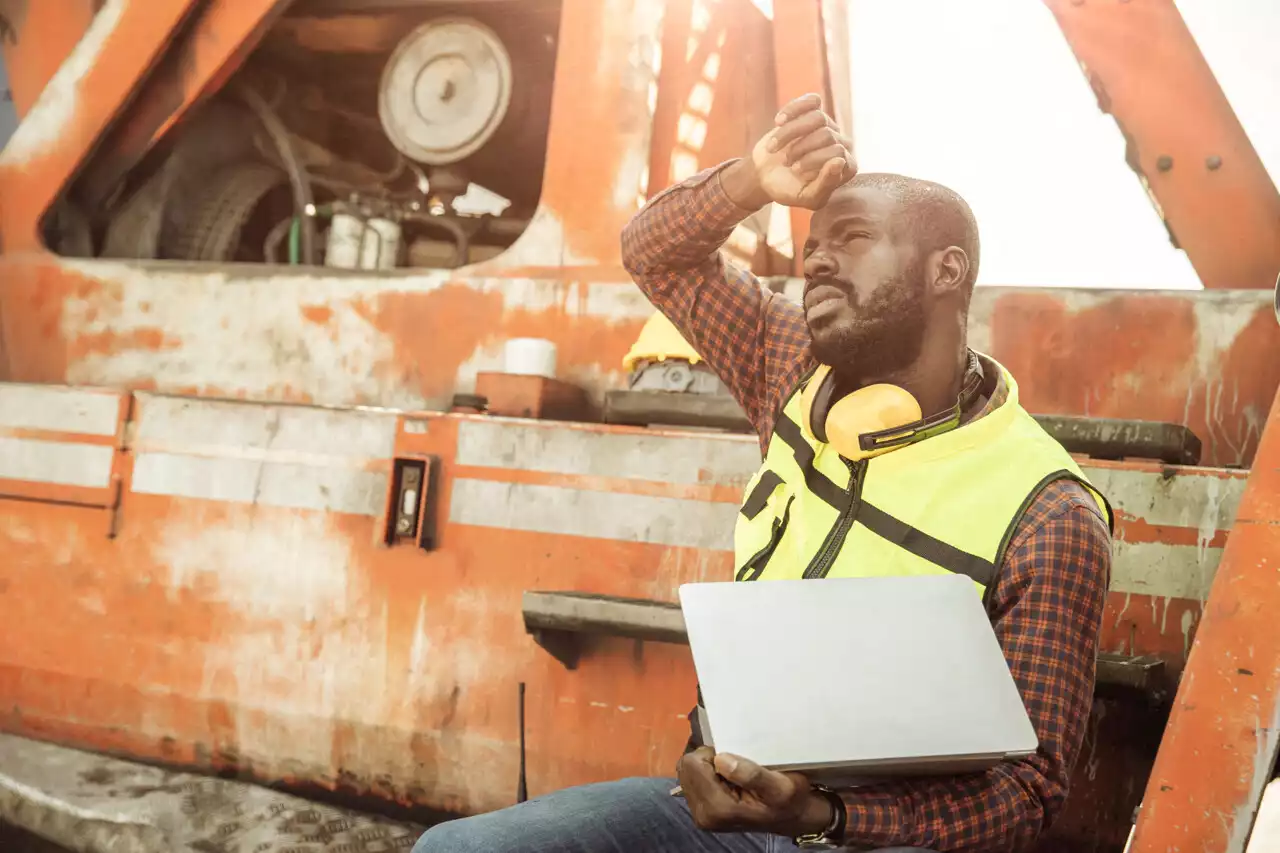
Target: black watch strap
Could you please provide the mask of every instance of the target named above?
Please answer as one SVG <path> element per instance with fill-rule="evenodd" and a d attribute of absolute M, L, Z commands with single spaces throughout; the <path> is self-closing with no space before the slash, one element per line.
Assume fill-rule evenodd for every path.
<path fill-rule="evenodd" d="M 847 820 L 847 810 L 843 800 L 835 791 L 820 785 L 814 785 L 813 789 L 825 797 L 832 804 L 834 814 L 831 822 L 822 832 L 795 838 L 794 842 L 800 849 L 831 849 L 841 845 L 844 838 Z"/>

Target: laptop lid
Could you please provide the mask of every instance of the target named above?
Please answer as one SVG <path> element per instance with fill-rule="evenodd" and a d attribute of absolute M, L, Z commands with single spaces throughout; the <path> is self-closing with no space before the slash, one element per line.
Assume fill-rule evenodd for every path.
<path fill-rule="evenodd" d="M 1039 743 L 973 581 L 958 575 L 687 584 L 680 587 L 680 599 L 706 712 L 703 722 L 717 750 L 743 755 L 767 767 L 805 771 L 821 781 L 852 783 L 899 776 L 980 771 L 1006 759 L 1033 754 Z"/>

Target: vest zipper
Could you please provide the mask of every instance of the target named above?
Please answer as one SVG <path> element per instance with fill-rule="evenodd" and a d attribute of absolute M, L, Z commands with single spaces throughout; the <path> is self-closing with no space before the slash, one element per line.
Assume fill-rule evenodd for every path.
<path fill-rule="evenodd" d="M 850 471 L 850 479 L 847 504 L 828 533 L 821 549 L 806 569 L 803 575 L 804 579 L 818 579 L 826 577 L 840 551 L 857 515 L 866 464 L 866 460 L 856 462 L 845 460 L 846 464 Z"/>

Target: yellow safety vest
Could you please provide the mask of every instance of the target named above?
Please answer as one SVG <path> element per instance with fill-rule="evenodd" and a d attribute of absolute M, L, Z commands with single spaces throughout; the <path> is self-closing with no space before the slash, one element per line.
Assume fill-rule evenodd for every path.
<path fill-rule="evenodd" d="M 1051 481 L 1070 478 L 1086 486 L 1110 527 L 1114 523 L 1109 503 L 1090 484 L 1070 456 L 1019 404 L 1017 386 L 1009 372 L 984 355 L 985 362 L 1001 370 L 1008 388 L 1007 400 L 993 411 L 954 430 L 864 462 L 852 463 L 801 428 L 800 399 L 805 382 L 792 394 L 777 422 L 761 467 L 747 484 L 735 531 L 735 578 L 740 581 L 807 578 L 924 575 L 957 572 L 971 577 L 985 595 L 1019 519 L 1036 495 Z"/>

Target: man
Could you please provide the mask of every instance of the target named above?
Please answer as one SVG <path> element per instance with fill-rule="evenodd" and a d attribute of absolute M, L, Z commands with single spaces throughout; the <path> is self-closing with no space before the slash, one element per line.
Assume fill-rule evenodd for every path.
<path fill-rule="evenodd" d="M 765 463 L 749 485 L 735 536 L 738 580 L 959 571 L 975 578 L 1040 740 L 1038 753 L 979 774 L 905 781 L 839 792 L 814 789 L 801 774 L 767 771 L 744 757 L 691 748 L 677 764 L 683 799 L 669 793 L 676 780 L 633 779 L 562 791 L 495 813 L 443 824 L 425 834 L 415 851 L 580 851 L 584 853 L 643 853 L 647 851 L 775 851 L 807 846 L 1012 852 L 1028 848 L 1061 810 L 1091 704 L 1097 639 L 1110 567 L 1110 511 L 1063 452 L 1017 404 L 1016 383 L 994 360 L 971 353 L 966 344 L 967 313 L 980 253 L 976 225 L 966 203 L 944 187 L 893 175 L 856 175 L 850 146 L 812 94 L 788 103 L 749 156 L 695 176 L 654 198 L 622 234 L 625 263 L 636 281 L 731 389 L 761 437 Z M 725 263 L 717 251 L 738 223 L 770 202 L 816 210 L 804 252 L 805 289 L 802 308 L 763 290 L 752 276 Z M 916 407 L 895 419 L 878 394 Z"/>

